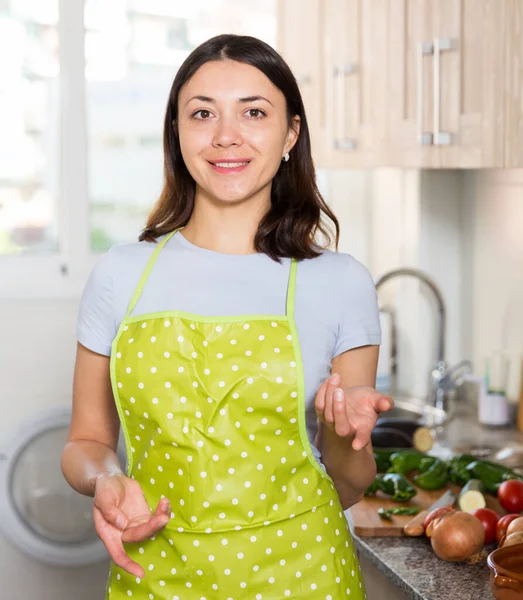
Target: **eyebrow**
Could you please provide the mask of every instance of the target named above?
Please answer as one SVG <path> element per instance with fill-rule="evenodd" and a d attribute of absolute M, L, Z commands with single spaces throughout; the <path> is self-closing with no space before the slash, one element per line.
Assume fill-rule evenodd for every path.
<path fill-rule="evenodd" d="M 267 102 L 273 106 L 273 104 L 266 98 L 262 96 L 258 95 L 252 95 L 254 96 L 243 97 L 238 99 L 239 102 L 243 104 L 262 100 Z M 187 104 L 193 100 L 198 100 L 202 102 L 215 103 L 216 101 L 215 99 L 207 96 L 197 95 L 188 100 Z"/>

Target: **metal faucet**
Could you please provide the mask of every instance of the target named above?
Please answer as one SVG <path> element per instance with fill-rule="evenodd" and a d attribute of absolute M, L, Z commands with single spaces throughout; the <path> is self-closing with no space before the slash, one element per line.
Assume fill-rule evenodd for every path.
<path fill-rule="evenodd" d="M 440 290 L 432 279 L 425 272 L 412 268 L 399 268 L 383 274 L 376 283 L 377 292 L 384 283 L 394 278 L 406 276 L 414 277 L 425 283 L 432 291 L 438 306 L 437 364 L 430 374 L 430 394 L 429 401 L 431 405 L 439 409 L 448 410 L 447 401 L 448 392 L 454 389 L 463 383 L 464 379 L 458 377 L 462 371 L 471 372 L 473 367 L 469 361 L 462 361 L 453 367 L 447 368 L 445 360 L 446 322 L 446 310 L 444 300 Z M 396 364 L 396 344 L 393 343 L 393 363 Z"/>

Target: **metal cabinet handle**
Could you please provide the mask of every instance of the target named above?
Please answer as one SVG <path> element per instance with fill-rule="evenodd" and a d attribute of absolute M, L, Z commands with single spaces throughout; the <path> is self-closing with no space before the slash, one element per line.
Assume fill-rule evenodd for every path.
<path fill-rule="evenodd" d="M 440 127 L 441 97 L 440 91 L 441 87 L 440 60 L 441 52 L 455 49 L 453 42 L 450 38 L 436 38 L 434 41 L 434 92 L 433 106 L 434 114 L 434 145 L 451 145 L 453 136 L 448 132 L 441 132 Z"/>
<path fill-rule="evenodd" d="M 418 81 L 417 90 L 417 130 L 418 142 L 422 145 L 433 145 L 433 134 L 430 132 L 424 132 L 423 127 L 424 105 L 424 64 L 425 56 L 432 55 L 434 52 L 434 47 L 432 43 L 428 42 L 421 42 L 418 44 L 417 61 L 417 77 Z"/>
<path fill-rule="evenodd" d="M 345 112 L 346 108 L 345 87 L 345 79 L 347 75 L 355 74 L 357 71 L 355 64 L 347 64 L 340 67 L 335 67 L 333 75 L 334 81 L 334 108 L 333 113 L 335 121 L 334 125 L 338 124 L 339 130 L 345 132 Z M 340 137 L 334 132 L 333 141 L 334 148 L 343 150 L 352 151 L 357 148 L 357 140 L 352 138 Z"/>

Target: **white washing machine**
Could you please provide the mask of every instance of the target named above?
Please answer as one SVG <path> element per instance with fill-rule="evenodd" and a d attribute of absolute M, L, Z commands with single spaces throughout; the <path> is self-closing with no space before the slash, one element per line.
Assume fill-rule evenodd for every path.
<path fill-rule="evenodd" d="M 0 440 L 0 530 L 7 540 L 29 557 L 46 564 L 58 566 L 78 566 L 91 564 L 108 558 L 105 547 L 95 532 L 92 510 L 93 499 L 79 494 L 68 485 L 63 476 L 60 465 L 61 454 L 66 442 L 71 415 L 71 408 L 56 408 L 39 414 L 19 426 L 7 440 Z M 121 465 L 125 467 L 125 444 L 121 442 L 118 449 Z"/>

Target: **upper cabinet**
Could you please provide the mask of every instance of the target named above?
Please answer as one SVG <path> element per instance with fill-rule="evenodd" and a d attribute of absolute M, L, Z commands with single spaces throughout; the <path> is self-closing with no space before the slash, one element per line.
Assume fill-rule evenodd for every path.
<path fill-rule="evenodd" d="M 504 30 L 506 59 L 504 85 L 504 91 L 501 95 L 505 114 L 505 126 L 506 130 L 505 143 L 505 166 L 509 168 L 523 168 L 523 0 L 506 0 L 507 7 L 505 17 L 505 26 Z"/>
<path fill-rule="evenodd" d="M 306 115 L 311 136 L 312 149 L 315 160 L 319 159 L 322 154 L 324 119 L 325 110 L 323 106 L 325 85 L 322 58 L 322 0 L 280 0 L 278 7 L 278 49 L 286 60 L 293 72 L 299 85 L 306 111 Z"/>
<path fill-rule="evenodd" d="M 298 2 L 279 0 L 282 7 L 295 5 L 290 13 L 291 20 L 282 17 L 280 28 L 281 51 L 297 75 L 307 67 L 316 69 L 315 83 L 307 90 L 306 108 L 312 124 L 316 163 L 321 166 L 338 168 L 393 166 L 397 167 L 438 168 L 523 167 L 523 0 L 331 0 Z M 304 15 L 315 15 L 304 39 L 296 20 L 307 19 Z M 317 51 L 319 58 L 311 61 L 308 52 Z M 299 45 L 308 47 L 306 51 L 298 52 Z M 292 51 L 287 43 L 294 38 Z M 283 7 L 280 14 L 290 14 Z"/>
<path fill-rule="evenodd" d="M 364 2 L 360 0 L 323 0 L 322 34 L 324 55 L 323 66 L 325 77 L 325 109 L 321 163 L 334 167 L 344 167 L 349 163 L 359 168 L 386 159 L 383 154 L 386 131 L 386 114 L 383 110 L 383 100 L 387 90 L 386 75 L 386 63 L 383 59 L 387 52 L 387 10 L 388 0 L 375 0 Z"/>

